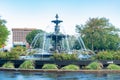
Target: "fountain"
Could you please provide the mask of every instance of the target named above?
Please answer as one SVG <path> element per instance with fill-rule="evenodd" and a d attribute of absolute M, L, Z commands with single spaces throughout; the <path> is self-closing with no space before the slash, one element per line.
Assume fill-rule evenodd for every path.
<path fill-rule="evenodd" d="M 56 15 L 56 20 L 50 21 L 56 24 L 55 26 L 54 33 L 51 34 L 46 36 L 46 38 L 50 38 L 52 41 L 52 48 L 50 48 L 50 51 L 59 52 L 59 53 L 65 50 L 64 48 L 63 50 L 62 43 L 63 39 L 66 39 L 70 36 L 66 35 L 65 35 L 61 33 L 60 32 L 60 28 L 59 24 L 64 21 L 60 20 L 57 19 L 59 18 L 58 15 Z"/>
<path fill-rule="evenodd" d="M 42 60 L 44 56 L 44 58 L 47 57 L 52 56 L 53 53 L 65 53 L 72 54 L 72 52 L 76 51 L 79 55 L 80 58 L 88 58 L 90 57 L 89 53 L 93 53 L 92 54 L 94 53 L 89 50 L 87 50 L 81 37 L 82 36 L 74 36 L 74 39 L 76 40 L 72 40 L 73 38 L 73 37 L 64 33 L 64 34 L 60 31 L 60 27 L 59 24 L 64 21 L 58 19 L 59 17 L 57 13 L 55 17 L 57 19 L 55 20 L 50 21 L 55 24 L 54 28 L 54 32 L 50 33 L 43 33 L 45 34 L 38 33 L 34 38 L 32 42 L 31 46 L 34 50 L 34 46 L 38 43 L 36 42 L 40 40 L 38 39 L 44 39 L 40 42 L 42 43 L 42 47 L 39 47 L 37 51 L 33 56 L 35 58 L 37 58 L 38 56 L 39 60 L 41 56 Z M 78 50 L 75 49 L 73 43 L 74 45 L 75 41 L 77 41 L 80 48 L 76 49 Z"/>

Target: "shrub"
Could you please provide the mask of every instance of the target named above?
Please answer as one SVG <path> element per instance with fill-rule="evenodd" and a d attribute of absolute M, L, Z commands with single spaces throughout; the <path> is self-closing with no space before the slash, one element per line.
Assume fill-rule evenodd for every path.
<path fill-rule="evenodd" d="M 114 70 L 120 70 L 120 66 L 119 66 L 115 64 L 109 64 L 107 67 L 107 69 Z"/>
<path fill-rule="evenodd" d="M 4 66 L 1 67 L 6 68 L 14 68 L 14 64 L 12 62 L 8 62 L 2 65 Z"/>
<path fill-rule="evenodd" d="M 43 69 L 58 69 L 56 64 L 44 64 L 42 68 Z"/>
<path fill-rule="evenodd" d="M 6 59 L 11 60 L 15 60 L 19 59 L 19 55 L 17 51 L 10 51 L 12 52 L 8 52 L 6 58 Z"/>
<path fill-rule="evenodd" d="M 20 55 L 26 55 L 26 48 L 22 46 L 17 46 L 13 48 L 12 47 L 11 52 L 16 52 Z"/>
<path fill-rule="evenodd" d="M 98 70 L 102 69 L 103 65 L 101 63 L 97 62 L 94 62 L 90 63 L 87 67 L 86 65 L 86 69 L 93 70 Z"/>
<path fill-rule="evenodd" d="M 117 51 L 103 51 L 99 52 L 95 55 L 95 59 L 102 60 L 120 60 L 120 51 L 119 50 Z"/>
<path fill-rule="evenodd" d="M 0 59 L 6 59 L 7 53 L 8 52 L 0 52 Z"/>
<path fill-rule="evenodd" d="M 95 57 L 96 59 L 101 60 L 113 60 L 113 55 L 114 51 L 100 51 L 100 53 L 99 51 Z"/>
<path fill-rule="evenodd" d="M 119 50 L 115 52 L 114 51 L 113 58 L 115 60 L 120 60 L 120 51 Z"/>
<path fill-rule="evenodd" d="M 61 53 L 54 53 L 52 57 L 52 59 L 57 60 L 63 61 L 64 60 L 78 60 L 79 59 L 77 54 L 73 53 L 74 54 Z"/>
<path fill-rule="evenodd" d="M 80 69 L 79 66 L 71 64 L 66 66 L 65 66 L 60 69 L 64 70 L 79 70 Z"/>
<path fill-rule="evenodd" d="M 35 61 L 30 60 L 26 60 L 28 61 L 25 61 L 21 64 L 19 68 L 24 69 L 35 69 L 34 62 Z"/>
<path fill-rule="evenodd" d="M 1 59 L 14 60 L 19 59 L 19 55 L 18 52 L 14 51 L 10 51 L 12 52 L 0 52 L 0 59 Z"/>
<path fill-rule="evenodd" d="M 32 55 L 37 52 L 34 50 L 31 51 L 29 51 L 28 50 L 27 55 Z"/>

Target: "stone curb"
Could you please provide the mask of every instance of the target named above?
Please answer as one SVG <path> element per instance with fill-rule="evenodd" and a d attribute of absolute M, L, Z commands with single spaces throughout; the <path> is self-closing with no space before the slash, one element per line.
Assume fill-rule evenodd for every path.
<path fill-rule="evenodd" d="M 27 72 L 76 72 L 89 73 L 120 73 L 120 70 L 109 70 L 105 69 L 101 70 L 61 70 L 57 69 L 59 70 L 55 69 L 57 70 L 53 69 L 23 69 L 15 68 L 11 69 L 7 68 L 0 68 L 0 71 L 14 71 Z"/>

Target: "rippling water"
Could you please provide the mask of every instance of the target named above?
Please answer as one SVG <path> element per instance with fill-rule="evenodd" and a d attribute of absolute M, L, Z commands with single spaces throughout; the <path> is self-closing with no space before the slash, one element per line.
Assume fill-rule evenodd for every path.
<path fill-rule="evenodd" d="M 57 73 L 53 72 L 55 73 L 51 72 L 52 73 L 48 72 L 50 73 L 45 72 L 41 73 L 43 72 L 28 72 L 30 73 L 26 72 L 16 72 L 12 71 L 14 72 L 7 71 L 9 72 L 5 71 L 0 71 L 0 80 L 120 80 L 120 73 L 118 73 L 114 74 L 116 73 L 112 74 L 113 73 L 105 74 L 100 73 L 98 74 L 88 73 L 74 72 L 64 72 L 66 73 L 60 72 L 55 72 Z"/>

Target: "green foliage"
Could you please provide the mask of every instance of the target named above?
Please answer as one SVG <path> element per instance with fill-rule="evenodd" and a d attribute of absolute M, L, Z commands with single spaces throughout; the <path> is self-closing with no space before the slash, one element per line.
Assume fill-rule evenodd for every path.
<path fill-rule="evenodd" d="M 14 60 L 19 59 L 19 54 L 17 52 L 13 51 L 9 52 L 0 52 L 0 59 L 1 59 Z"/>
<path fill-rule="evenodd" d="M 76 31 L 82 36 L 83 40 L 85 43 L 85 44 L 89 49 L 94 50 L 116 50 L 118 47 L 119 41 L 120 43 L 120 38 L 118 33 L 119 29 L 115 28 L 116 27 L 112 25 L 109 21 L 109 20 L 103 17 L 104 18 L 89 18 L 89 19 L 86 23 L 85 25 L 77 25 L 76 27 Z"/>
<path fill-rule="evenodd" d="M 8 52 L 6 58 L 6 59 L 11 60 L 15 60 L 19 59 L 19 55 L 17 51 L 10 51 L 12 52 Z"/>
<path fill-rule="evenodd" d="M 10 62 L 8 62 L 2 65 L 4 66 L 1 67 L 6 68 L 14 68 L 14 63 Z"/>
<path fill-rule="evenodd" d="M 71 64 L 66 66 L 65 66 L 60 69 L 64 70 L 79 70 L 80 69 L 79 66 Z"/>
<path fill-rule="evenodd" d="M 22 69 L 35 69 L 34 61 L 30 60 L 27 60 L 25 61 L 21 64 L 19 68 Z"/>
<path fill-rule="evenodd" d="M 107 69 L 114 70 L 120 70 L 120 66 L 119 66 L 115 64 L 109 64 L 107 67 Z"/>
<path fill-rule="evenodd" d="M 113 53 L 113 60 L 120 60 L 120 50 L 116 51 Z"/>
<path fill-rule="evenodd" d="M 103 66 L 101 63 L 97 62 L 94 62 L 90 63 L 87 67 L 86 65 L 86 69 L 93 70 L 101 70 Z"/>
<path fill-rule="evenodd" d="M 79 42 L 80 41 L 76 40 L 75 41 L 73 45 L 73 49 L 80 50 L 78 49 L 82 49 L 82 47 Z"/>
<path fill-rule="evenodd" d="M 19 46 L 17 47 L 12 48 L 10 52 L 0 52 L 0 59 L 14 60 L 15 60 L 19 59 L 20 55 L 26 55 L 26 48 Z"/>
<path fill-rule="evenodd" d="M 26 49 L 26 47 L 21 46 L 17 46 L 13 48 L 12 47 L 11 52 L 16 52 L 20 55 L 26 55 L 27 54 Z"/>
<path fill-rule="evenodd" d="M 44 34 L 45 32 L 41 30 L 33 30 L 33 31 L 29 33 L 26 37 L 26 41 L 34 48 L 42 48 L 43 44 L 42 46 L 43 42 Z M 38 39 L 37 43 L 35 45 L 31 45 L 33 40 L 36 39 L 37 40 Z M 35 36 L 36 36 L 39 35 L 38 38 L 35 38 Z M 39 34 L 38 35 L 38 33 L 39 33 Z M 33 44 L 34 44 L 34 43 L 33 42 Z"/>
<path fill-rule="evenodd" d="M 120 60 L 120 51 L 101 51 L 97 53 L 94 57 L 95 59 L 100 60 Z"/>
<path fill-rule="evenodd" d="M 15 60 L 19 59 L 20 55 L 26 55 L 26 48 L 22 47 L 18 46 L 20 47 L 16 47 L 12 48 L 10 52 L 0 52 L 0 59 L 14 60 Z"/>
<path fill-rule="evenodd" d="M 6 59 L 7 53 L 8 52 L 0 52 L 0 59 Z"/>
<path fill-rule="evenodd" d="M 99 60 L 112 60 L 113 59 L 113 55 L 112 52 L 108 51 L 103 51 L 99 52 L 96 56 L 96 58 Z"/>
<path fill-rule="evenodd" d="M 8 38 L 9 32 L 5 24 L 7 22 L 4 20 L 0 19 L 0 49 L 4 44 L 5 46 L 5 43 Z"/>
<path fill-rule="evenodd" d="M 28 55 L 32 55 L 37 52 L 35 50 L 31 50 L 33 51 L 28 52 Z"/>
<path fill-rule="evenodd" d="M 56 64 L 44 64 L 42 68 L 43 69 L 58 69 Z"/>
<path fill-rule="evenodd" d="M 78 60 L 79 59 L 77 54 L 75 53 L 71 54 L 63 53 L 54 53 L 52 57 L 52 59 L 57 60 L 63 61 L 64 60 Z"/>

